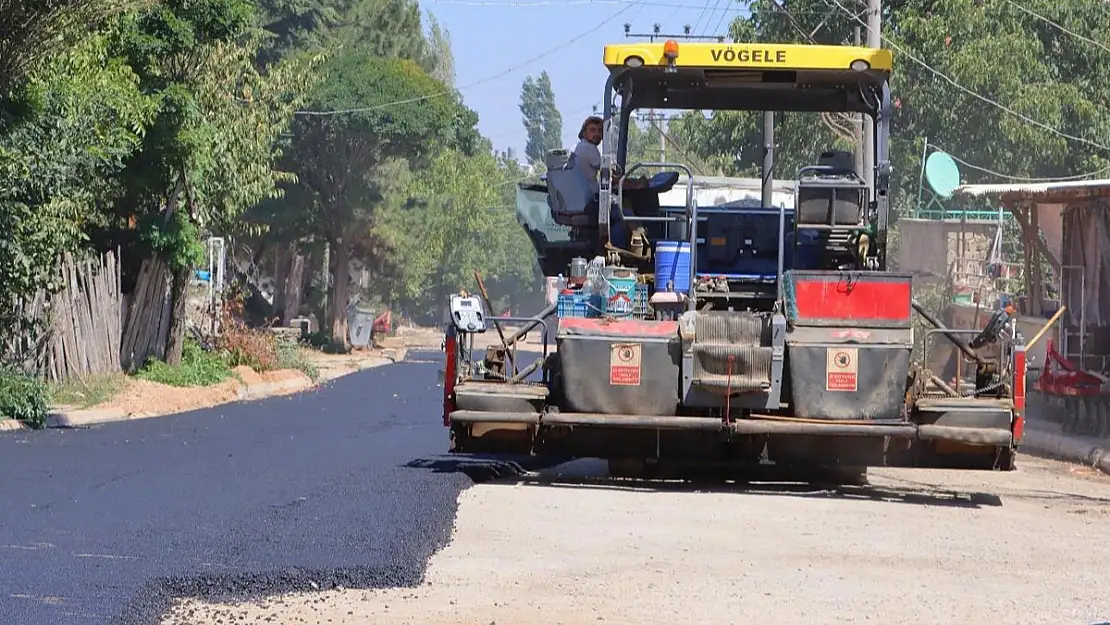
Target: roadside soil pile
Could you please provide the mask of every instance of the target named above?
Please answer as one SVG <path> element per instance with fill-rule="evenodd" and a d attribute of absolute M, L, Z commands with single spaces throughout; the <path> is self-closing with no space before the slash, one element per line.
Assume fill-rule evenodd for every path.
<path fill-rule="evenodd" d="M 260 384 L 301 380 L 303 384 L 292 384 L 273 395 L 289 393 L 304 389 L 312 384 L 310 378 L 299 370 L 278 370 L 259 374 L 245 365 L 232 369 L 239 379 L 233 377 L 214 385 L 201 387 L 177 387 L 134 378 L 127 379 L 121 392 L 112 399 L 93 407 L 94 410 L 112 410 L 136 417 L 160 415 L 200 409 L 238 400 L 243 384 L 254 386 Z"/>

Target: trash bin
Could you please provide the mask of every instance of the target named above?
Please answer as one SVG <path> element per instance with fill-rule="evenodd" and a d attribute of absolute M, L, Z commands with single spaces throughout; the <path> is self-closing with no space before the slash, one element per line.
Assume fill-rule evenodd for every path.
<path fill-rule="evenodd" d="M 368 347 L 371 343 L 373 324 L 375 318 L 375 314 L 373 310 L 358 308 L 354 308 L 348 311 L 349 340 L 353 347 Z"/>

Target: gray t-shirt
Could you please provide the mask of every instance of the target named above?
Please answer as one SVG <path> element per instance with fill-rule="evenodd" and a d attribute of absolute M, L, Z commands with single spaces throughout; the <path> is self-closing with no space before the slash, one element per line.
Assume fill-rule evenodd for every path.
<path fill-rule="evenodd" d="M 588 178 L 592 192 L 597 193 L 599 189 L 598 174 L 601 163 L 601 158 L 598 146 L 582 138 L 577 145 L 574 151 L 575 157 L 575 166 Z"/>

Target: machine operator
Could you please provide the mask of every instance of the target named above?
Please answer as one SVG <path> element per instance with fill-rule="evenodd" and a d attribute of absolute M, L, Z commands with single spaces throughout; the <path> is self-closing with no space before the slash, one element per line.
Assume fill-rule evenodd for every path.
<path fill-rule="evenodd" d="M 597 116 L 588 116 L 584 122 L 578 134 L 579 141 L 573 152 L 574 164 L 586 177 L 590 181 L 591 189 L 595 194 L 599 191 L 598 175 L 601 164 L 601 155 L 598 147 L 604 134 L 602 118 Z M 648 179 L 644 177 L 625 180 L 624 189 L 638 189 L 645 188 L 648 183 Z M 618 172 L 614 171 L 612 175 L 612 180 L 615 185 L 619 180 Z"/>

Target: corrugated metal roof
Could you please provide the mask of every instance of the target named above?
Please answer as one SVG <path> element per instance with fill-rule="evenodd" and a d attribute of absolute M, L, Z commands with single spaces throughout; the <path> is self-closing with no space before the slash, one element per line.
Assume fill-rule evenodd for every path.
<path fill-rule="evenodd" d="M 962 185 L 956 188 L 953 194 L 959 196 L 981 197 L 994 195 L 1007 196 L 1013 199 L 1052 196 L 1068 197 L 1078 195 L 1110 195 L 1110 179 L 1038 183 L 992 184 L 984 184 Z"/>

